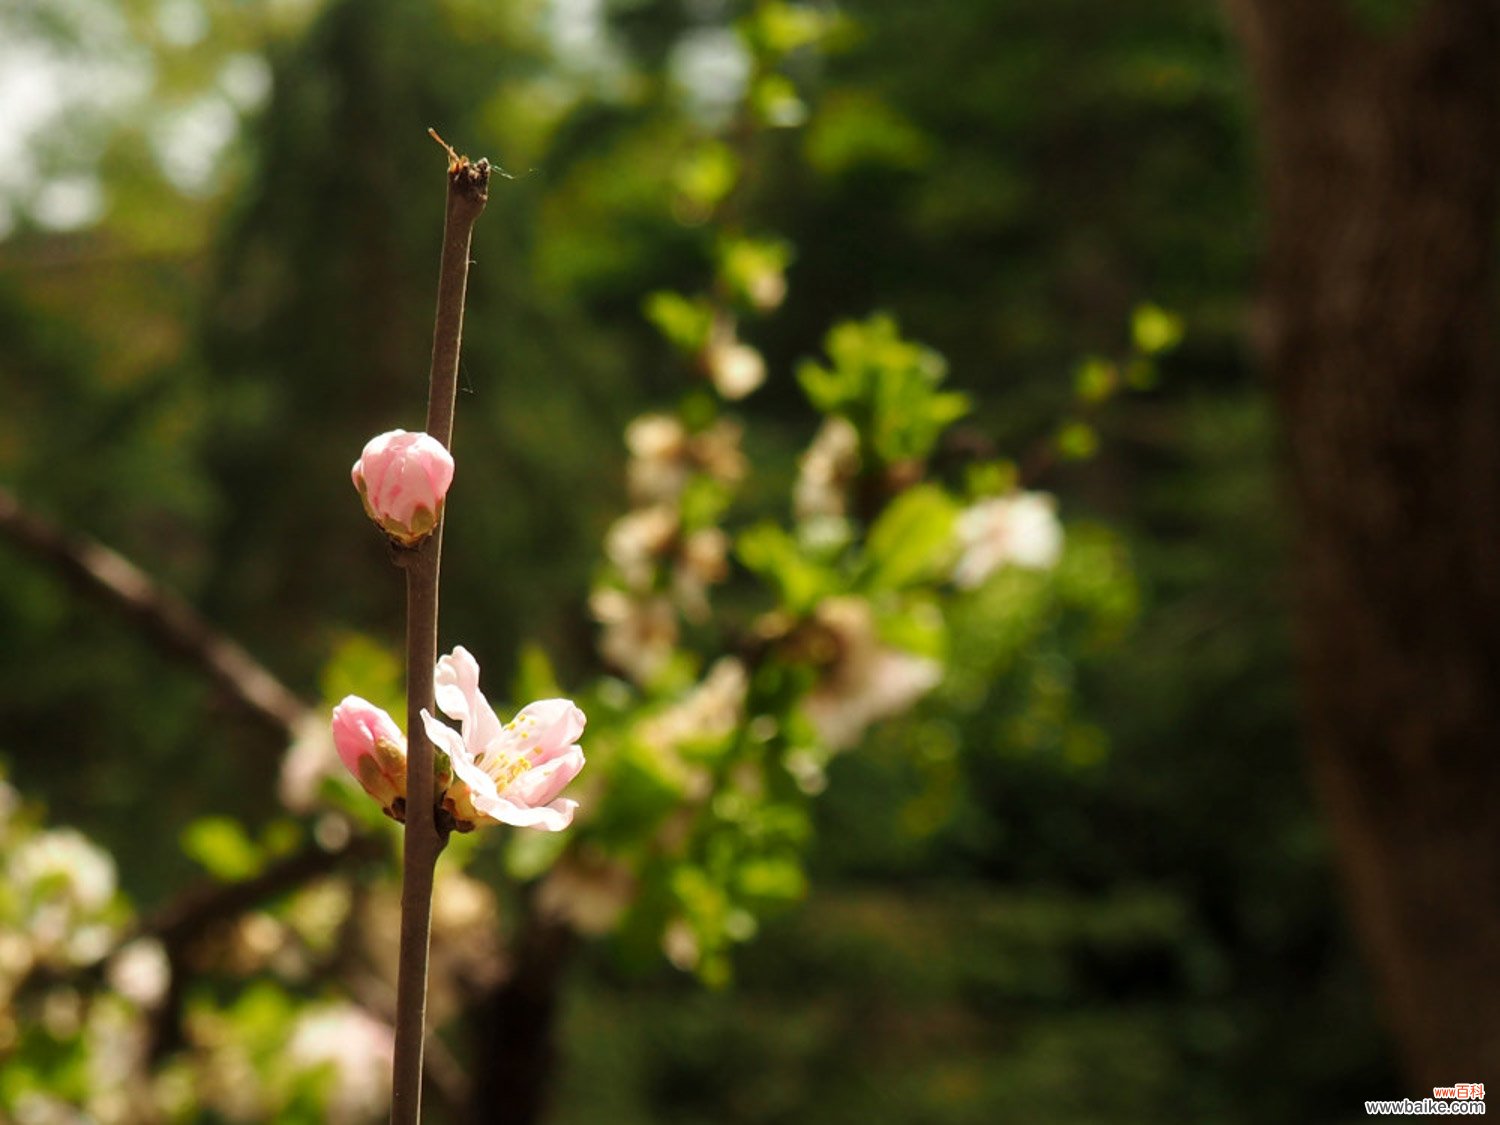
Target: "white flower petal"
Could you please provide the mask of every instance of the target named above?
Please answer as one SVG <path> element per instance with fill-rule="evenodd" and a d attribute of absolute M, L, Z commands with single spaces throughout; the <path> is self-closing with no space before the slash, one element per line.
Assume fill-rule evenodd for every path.
<path fill-rule="evenodd" d="M 509 824 L 517 827 L 538 828 L 548 831 L 560 831 L 571 824 L 578 802 L 562 797 L 549 805 L 537 807 L 527 807 L 515 804 L 502 797 L 492 797 L 475 793 L 472 798 L 476 809 L 496 822 Z"/>
<path fill-rule="evenodd" d="M 473 758 L 459 733 L 424 709 L 421 713 L 424 728 L 434 747 L 448 755 L 456 770 L 460 762 L 472 766 Z"/>
<path fill-rule="evenodd" d="M 439 660 L 435 675 L 435 696 L 441 710 L 450 717 L 460 722 L 464 739 L 476 754 L 498 736 L 502 728 L 498 719 L 479 687 L 480 668 L 474 657 L 463 646 L 456 646 L 452 652 Z"/>

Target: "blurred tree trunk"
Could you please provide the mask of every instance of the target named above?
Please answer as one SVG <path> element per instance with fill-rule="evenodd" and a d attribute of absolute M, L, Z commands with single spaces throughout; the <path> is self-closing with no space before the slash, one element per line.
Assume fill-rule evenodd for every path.
<path fill-rule="evenodd" d="M 504 980 L 492 990 L 476 997 L 470 1011 L 473 1038 L 482 1052 L 473 1067 L 472 1119 L 502 1125 L 537 1125 L 546 1118 L 557 1062 L 557 1021 L 562 985 L 576 945 L 576 935 L 567 925 L 542 913 L 529 893 L 522 900 L 520 922 L 510 947 L 511 962 Z"/>
<path fill-rule="evenodd" d="M 1336 0 L 1231 0 L 1258 96 L 1269 231 L 1258 335 L 1281 417 L 1290 491 L 1299 522 L 1300 623 L 1306 712 L 1314 775 L 1331 822 L 1358 929 L 1407 1065 L 1420 1087 L 1500 1075 L 1500 816 L 1485 806 L 1500 793 L 1500 381 L 1492 341 L 1500 142 L 1500 9 L 1495 0 L 1429 0 L 1382 6 L 1390 26 L 1376 27 Z"/>

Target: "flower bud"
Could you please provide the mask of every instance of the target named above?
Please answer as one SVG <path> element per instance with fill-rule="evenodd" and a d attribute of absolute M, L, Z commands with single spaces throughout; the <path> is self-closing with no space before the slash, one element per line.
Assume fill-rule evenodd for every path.
<path fill-rule="evenodd" d="M 445 447 L 430 435 L 394 430 L 371 439 L 352 468 L 351 475 L 369 516 L 395 542 L 408 547 L 416 545 L 435 529 L 441 517 L 444 498 L 454 476 L 454 461 Z"/>
<path fill-rule="evenodd" d="M 342 700 L 332 713 L 332 731 L 338 753 L 345 766 L 390 817 L 398 821 L 404 821 L 407 785 L 407 740 L 389 713 L 359 697 L 351 695 Z"/>
<path fill-rule="evenodd" d="M 735 339 L 729 339 L 710 343 L 705 355 L 705 361 L 711 379 L 719 393 L 726 399 L 735 400 L 743 399 L 759 387 L 766 379 L 766 365 L 761 353 L 754 348 Z"/>

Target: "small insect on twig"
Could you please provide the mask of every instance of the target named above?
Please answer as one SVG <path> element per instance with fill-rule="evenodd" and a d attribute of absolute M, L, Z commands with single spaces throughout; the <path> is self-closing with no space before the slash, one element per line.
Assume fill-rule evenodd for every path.
<path fill-rule="evenodd" d="M 427 132 L 438 144 L 444 148 L 449 158 L 449 166 L 448 170 L 450 174 L 468 162 L 467 157 L 461 156 L 436 132 L 435 128 L 429 127 Z"/>
<path fill-rule="evenodd" d="M 449 166 L 448 170 L 450 174 L 462 167 L 471 163 L 467 156 L 459 154 L 430 126 L 427 132 L 446 152 L 449 158 Z M 473 164 L 486 173 L 493 173 L 511 181 L 517 178 L 497 165 L 492 163 L 486 158 L 482 158 Z"/>

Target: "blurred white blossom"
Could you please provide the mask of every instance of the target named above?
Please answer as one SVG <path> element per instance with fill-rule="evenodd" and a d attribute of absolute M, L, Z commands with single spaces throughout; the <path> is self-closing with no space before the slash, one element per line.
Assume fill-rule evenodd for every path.
<path fill-rule="evenodd" d="M 170 981 L 170 966 L 167 956 L 160 943 L 151 938 L 138 938 L 127 945 L 111 958 L 107 968 L 107 979 L 114 990 L 139 1006 L 147 1008 L 154 1007 L 165 994 Z"/>
<path fill-rule="evenodd" d="M 746 462 L 740 447 L 742 427 L 727 419 L 720 419 L 702 430 L 691 434 L 674 416 L 647 414 L 637 417 L 627 428 L 625 440 L 631 456 L 627 468 L 628 487 L 632 501 L 639 505 L 678 501 L 693 475 L 700 472 L 723 484 L 735 485 L 745 476 Z"/>
<path fill-rule="evenodd" d="M 652 583 L 657 564 L 673 546 L 679 527 L 678 515 L 673 508 L 665 504 L 656 504 L 648 507 L 637 509 L 616 520 L 607 533 L 604 544 L 606 555 L 619 571 L 626 586 L 635 590 L 647 590 Z"/>
<path fill-rule="evenodd" d="M 286 1055 L 288 1062 L 301 1070 L 323 1065 L 331 1066 L 335 1077 L 327 1108 L 330 1123 L 361 1123 L 376 1117 L 387 1103 L 395 1037 L 390 1026 L 352 1004 L 331 1004 L 300 1015 L 287 1042 Z"/>
<path fill-rule="evenodd" d="M 820 517 L 843 517 L 847 510 L 847 491 L 859 471 L 859 434 L 847 419 L 834 416 L 825 420 L 807 451 L 801 456 L 798 475 L 794 488 L 794 510 L 798 519 L 804 521 Z"/>
<path fill-rule="evenodd" d="M 114 926 L 106 914 L 116 894 L 116 869 L 110 855 L 73 829 L 62 828 L 41 832 L 17 842 L 6 864 L 6 880 L 14 914 L 8 921 L 30 942 L 34 960 L 86 963 L 104 956 L 114 939 Z"/>
<path fill-rule="evenodd" d="M 1063 542 L 1063 531 L 1056 514 L 1056 501 L 1051 495 L 1035 492 L 1020 492 L 1012 496 L 984 500 L 968 508 L 959 516 L 956 527 L 961 553 L 953 574 L 954 582 L 962 588 L 976 588 L 997 569 L 1006 564 L 1033 569 L 1051 569 L 1060 558 Z"/>
<path fill-rule="evenodd" d="M 565 921 L 578 932 L 587 935 L 602 935 L 611 931 L 634 899 L 638 888 L 636 879 L 624 864 L 602 857 L 592 857 L 569 852 L 553 866 L 541 884 L 537 901 L 538 909 L 546 915 Z"/>
<path fill-rule="evenodd" d="M 662 711 L 642 721 L 638 728 L 639 737 L 654 747 L 669 748 L 696 741 L 725 738 L 743 722 L 745 704 L 749 683 L 748 673 L 743 663 L 734 657 L 724 657 L 715 662 L 706 677 L 683 698 Z"/>
<path fill-rule="evenodd" d="M 944 670 L 939 662 L 882 644 L 878 636 L 874 614 L 868 602 L 854 597 L 827 598 L 816 610 L 813 626 L 820 631 L 825 663 L 818 683 L 804 703 L 804 709 L 826 747 L 836 750 L 855 746 L 871 723 L 903 713 L 940 682 Z"/>
<path fill-rule="evenodd" d="M 760 387 L 766 377 L 766 364 L 760 352 L 738 339 L 733 319 L 722 317 L 716 321 L 704 354 L 704 362 L 709 375 L 716 388 L 723 397 L 730 400 L 741 400 Z"/>
<path fill-rule="evenodd" d="M 603 589 L 594 592 L 590 600 L 590 608 L 595 618 L 603 627 L 598 649 L 606 661 L 637 683 L 649 682 L 670 658 L 678 638 L 677 613 L 670 600 L 662 596 L 635 598 L 621 590 Z"/>
<path fill-rule="evenodd" d="M 718 526 L 696 529 L 682 539 L 675 557 L 672 573 L 672 593 L 687 620 L 697 623 L 705 622 L 710 614 L 708 591 L 710 587 L 725 580 L 728 575 L 729 537 Z"/>

